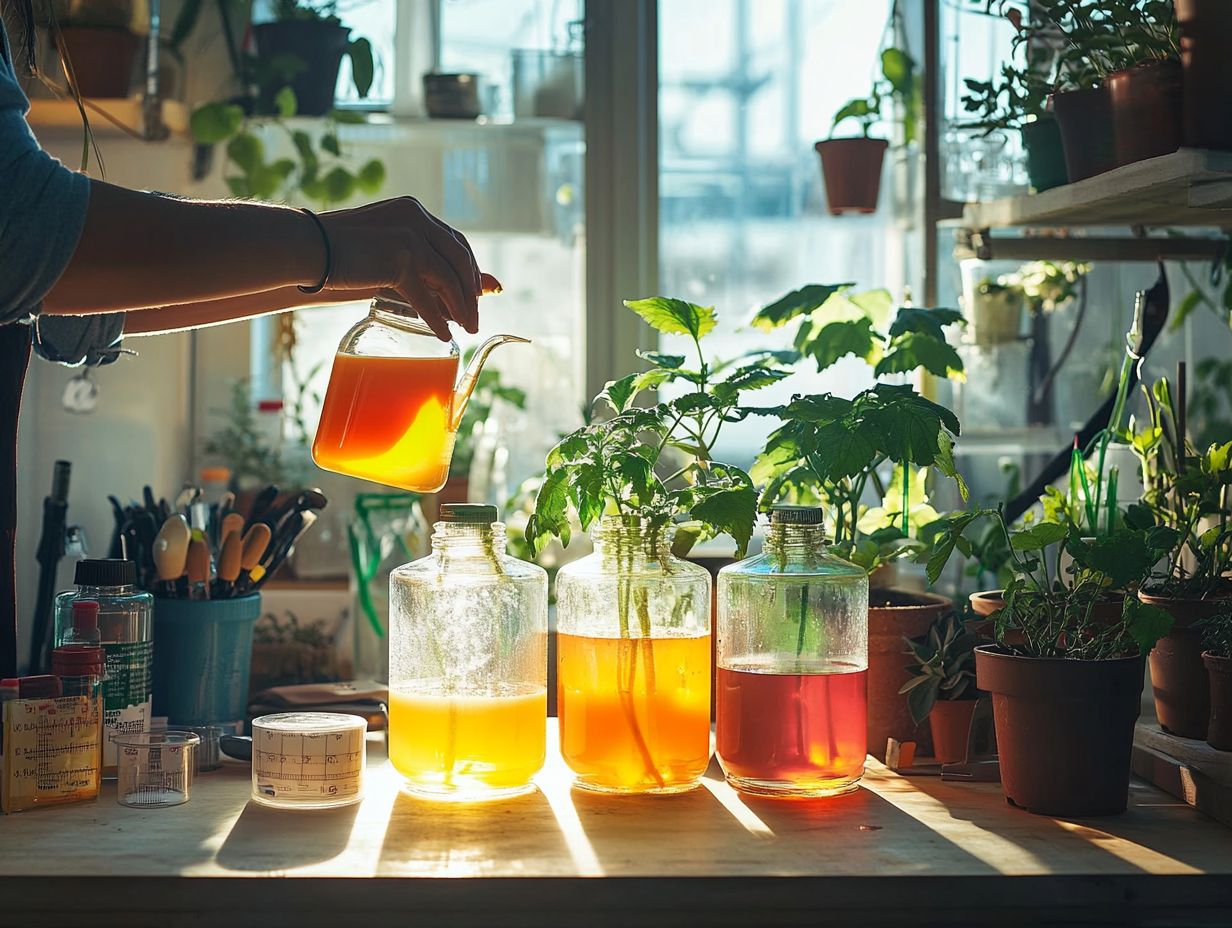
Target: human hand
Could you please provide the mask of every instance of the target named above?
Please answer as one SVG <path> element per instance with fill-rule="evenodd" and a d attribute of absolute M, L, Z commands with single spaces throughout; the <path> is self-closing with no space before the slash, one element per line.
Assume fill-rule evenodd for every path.
<path fill-rule="evenodd" d="M 500 292 L 501 284 L 491 275 L 480 272 L 467 238 L 428 212 L 419 201 L 409 196 L 320 214 L 333 251 L 333 264 L 328 283 L 329 289 L 370 291 L 408 303 L 441 340 L 451 340 L 448 323 L 453 320 L 473 335 L 478 329 L 478 297 L 483 293 Z"/>

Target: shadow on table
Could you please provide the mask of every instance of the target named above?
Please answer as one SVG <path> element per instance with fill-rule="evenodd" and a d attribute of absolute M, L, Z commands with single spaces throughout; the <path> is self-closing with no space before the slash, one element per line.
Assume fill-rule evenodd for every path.
<path fill-rule="evenodd" d="M 215 859 L 219 866 L 235 871 L 256 872 L 287 870 L 329 860 L 339 855 L 348 845 L 359 808 L 359 804 L 333 809 L 304 811 L 272 809 L 250 800 L 232 827 Z"/>

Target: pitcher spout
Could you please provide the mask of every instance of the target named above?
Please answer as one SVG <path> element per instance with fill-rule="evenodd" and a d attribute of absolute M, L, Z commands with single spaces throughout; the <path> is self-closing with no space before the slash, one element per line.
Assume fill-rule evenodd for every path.
<path fill-rule="evenodd" d="M 450 426 L 450 431 L 456 431 L 459 427 L 467 404 L 477 384 L 483 367 L 492 351 L 501 345 L 513 343 L 529 344 L 531 340 L 523 337 L 507 334 L 492 336 L 480 346 L 465 369 L 462 378 L 455 389 Z"/>

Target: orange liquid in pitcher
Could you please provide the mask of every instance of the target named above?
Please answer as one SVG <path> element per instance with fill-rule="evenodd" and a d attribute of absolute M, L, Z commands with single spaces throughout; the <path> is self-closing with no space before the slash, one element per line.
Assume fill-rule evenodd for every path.
<path fill-rule="evenodd" d="M 339 354 L 335 359 L 313 447 L 313 459 L 321 468 L 416 492 L 436 492 L 447 479 L 455 435 L 449 426 L 457 363 L 456 359 L 367 357 Z"/>
<path fill-rule="evenodd" d="M 581 786 L 602 791 L 631 792 L 674 792 L 694 787 L 705 770 L 710 758 L 710 637 L 643 639 L 599 638 L 562 634 L 558 636 L 558 708 L 562 755 Z"/>

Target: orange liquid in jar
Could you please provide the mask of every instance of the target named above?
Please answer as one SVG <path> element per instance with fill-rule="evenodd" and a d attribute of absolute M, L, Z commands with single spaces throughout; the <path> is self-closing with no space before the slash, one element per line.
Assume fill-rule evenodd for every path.
<path fill-rule="evenodd" d="M 454 358 L 409 358 L 363 357 L 339 353 L 335 359 L 313 447 L 313 460 L 324 469 L 416 492 L 436 492 L 446 483 L 455 435 L 449 426 L 457 363 Z"/>
<path fill-rule="evenodd" d="M 710 761 L 710 637 L 678 638 L 604 638 L 558 634 L 558 708 L 562 756 L 583 788 L 616 792 L 675 792 L 695 787 Z"/>

